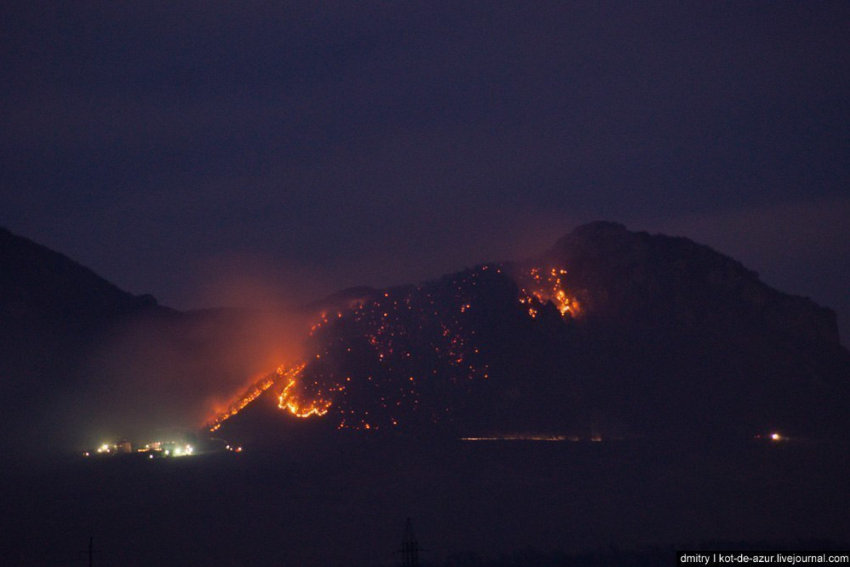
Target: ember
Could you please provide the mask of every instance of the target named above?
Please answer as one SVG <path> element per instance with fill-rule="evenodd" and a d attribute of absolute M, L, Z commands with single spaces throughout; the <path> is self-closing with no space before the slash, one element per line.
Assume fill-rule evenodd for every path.
<path fill-rule="evenodd" d="M 265 377 L 253 385 L 234 402 L 225 411 L 220 413 L 209 422 L 206 427 L 211 432 L 218 430 L 224 421 L 235 415 L 245 407 L 257 398 L 266 390 L 274 384 L 275 380 L 273 377 Z"/>
<path fill-rule="evenodd" d="M 527 306 L 530 317 L 534 318 L 538 315 L 540 307 L 548 303 L 552 303 L 564 318 L 577 316 L 580 312 L 580 306 L 576 298 L 569 295 L 564 287 L 564 280 L 568 270 L 561 268 L 555 268 L 543 269 L 536 267 L 530 270 L 527 274 L 523 274 L 519 283 L 521 292 L 520 303 Z"/>
<path fill-rule="evenodd" d="M 279 407 L 297 418 L 330 416 L 338 429 L 371 430 L 392 429 L 425 420 L 435 423 L 451 423 L 466 409 L 463 397 L 448 392 L 471 394 L 478 384 L 490 378 L 487 347 L 476 328 L 487 315 L 487 297 L 479 291 L 483 282 L 508 282 L 499 264 L 492 264 L 471 269 L 426 286 L 399 287 L 363 297 L 333 309 L 320 312 L 306 333 L 304 362 L 279 367 L 277 372 L 254 386 L 210 423 L 211 432 L 272 387 Z M 566 269 L 535 267 L 520 271 L 515 281 L 520 293 L 519 300 L 532 318 L 540 317 L 551 303 L 565 320 L 579 314 L 579 302 L 565 287 Z"/>
<path fill-rule="evenodd" d="M 296 417 L 305 418 L 312 416 L 324 416 L 332 405 L 332 401 L 318 397 L 310 399 L 303 390 L 298 388 L 298 381 L 307 363 L 302 363 L 284 371 L 284 367 L 280 367 L 277 372 L 282 380 L 287 380 L 287 384 L 279 396 L 279 408 L 286 409 Z"/>

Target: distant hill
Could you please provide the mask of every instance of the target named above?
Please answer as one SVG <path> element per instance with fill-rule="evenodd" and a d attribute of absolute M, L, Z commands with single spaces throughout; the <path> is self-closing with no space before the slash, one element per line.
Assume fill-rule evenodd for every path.
<path fill-rule="evenodd" d="M 124 436 L 136 440 L 162 429 L 197 428 L 219 398 L 223 400 L 250 377 L 276 364 L 288 347 L 284 344 L 297 317 L 282 310 L 265 311 L 229 308 L 215 308 L 184 312 L 161 306 L 151 295 L 136 296 L 126 292 L 66 256 L 0 228 L 0 445 L 38 458 Z"/>
<path fill-rule="evenodd" d="M 0 374 L 3 432 L 17 439 L 30 437 L 33 433 L 22 431 L 22 424 L 32 424 L 33 417 L 48 413 L 52 401 L 81 386 L 83 379 L 80 367 L 98 340 L 133 317 L 168 314 L 173 312 L 160 306 L 152 296 L 136 296 L 126 293 L 88 269 L 58 253 L 0 227 Z M 39 431 L 42 441 L 51 434 Z"/>
<path fill-rule="evenodd" d="M 848 424 L 846 408 L 850 398 L 850 354 L 839 342 L 835 313 L 808 300 L 774 290 L 738 262 L 689 239 L 631 232 L 618 223 L 596 222 L 576 228 L 539 257 L 517 262 L 484 264 L 428 283 L 379 290 L 357 289 L 332 297 L 318 312 L 303 360 L 294 361 L 273 377 L 274 383 L 243 410 L 220 424 L 224 434 L 260 441 L 306 429 L 389 431 L 402 435 L 560 435 L 586 439 L 649 436 L 749 437 L 778 429 L 787 435 L 843 436 Z"/>
<path fill-rule="evenodd" d="M 0 372 L 17 374 L 37 368 L 49 368 L 51 358 L 76 358 L 79 347 L 88 343 L 92 338 L 125 318 L 147 312 L 165 313 L 172 311 L 158 306 L 157 301 L 151 295 L 135 296 L 121 290 L 92 271 L 61 254 L 0 228 L 0 324 L 0 351 L 3 355 L 0 361 Z"/>
<path fill-rule="evenodd" d="M 312 324 L 298 359 L 291 348 L 274 349 L 275 342 L 301 328 L 301 321 L 278 325 L 278 314 L 223 310 L 181 313 L 158 305 L 152 297 L 130 295 L 65 256 L 0 229 L 0 441 L 16 447 L 29 444 L 64 446 L 80 438 L 80 429 L 108 421 L 114 435 L 145 426 L 197 425 L 201 415 L 187 415 L 224 398 L 247 379 L 281 364 L 280 372 L 268 374 L 213 423 L 228 438 L 265 442 L 321 431 L 432 437 L 546 435 L 591 439 L 670 436 L 747 437 L 776 430 L 791 436 L 846 436 L 850 395 L 850 353 L 840 345 L 834 312 L 805 299 L 773 290 L 737 261 L 687 239 L 630 231 L 616 223 L 596 222 L 576 228 L 540 255 L 523 261 L 484 264 L 425 283 L 381 289 L 351 288 L 304 308 Z"/>

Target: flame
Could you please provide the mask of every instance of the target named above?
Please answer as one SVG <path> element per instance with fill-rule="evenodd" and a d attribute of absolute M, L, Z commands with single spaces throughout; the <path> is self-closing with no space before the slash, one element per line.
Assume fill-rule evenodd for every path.
<path fill-rule="evenodd" d="M 276 375 L 267 376 L 253 385 L 224 411 L 220 413 L 207 423 L 206 427 L 211 432 L 217 431 L 225 421 L 238 413 L 276 383 L 287 382 L 278 398 L 279 402 L 278 407 L 287 410 L 296 417 L 305 418 L 312 416 L 321 416 L 326 415 L 333 402 L 320 396 L 320 395 L 311 400 L 306 399 L 305 393 L 295 391 L 298 387 L 298 381 L 307 364 L 303 362 L 288 368 L 281 366 L 276 370 Z"/>
<path fill-rule="evenodd" d="M 523 279 L 530 279 L 528 286 L 521 283 L 521 295 L 519 299 L 520 303 L 527 306 L 530 317 L 536 318 L 539 312 L 539 307 L 548 303 L 552 303 L 564 318 L 577 316 L 582 309 L 576 298 L 570 296 L 564 286 L 564 280 L 568 270 L 561 268 L 549 268 L 548 270 L 535 267 L 528 272 L 528 276 L 523 275 Z"/>
<path fill-rule="evenodd" d="M 273 385 L 278 408 L 298 418 L 329 416 L 338 429 L 383 430 L 407 426 L 401 422 L 429 420 L 435 423 L 450 423 L 464 406 L 455 401 L 435 409 L 426 409 L 426 397 L 445 385 L 471 393 L 479 380 L 488 380 L 491 376 L 486 349 L 475 332 L 482 298 L 476 287 L 494 278 L 502 279 L 502 265 L 492 264 L 462 272 L 431 287 L 411 286 L 394 288 L 318 313 L 306 331 L 306 357 L 298 363 L 281 366 L 259 392 L 244 396 L 224 414 L 212 422 L 213 427 L 235 414 Z M 523 272 L 516 283 L 522 291 L 520 299 L 533 317 L 542 315 L 545 303 L 552 302 L 564 317 L 575 316 L 579 303 L 568 294 L 563 284 L 565 270 L 536 268 Z M 361 400 L 375 392 L 374 404 L 364 407 Z M 345 364 L 350 360 L 357 361 L 350 371 Z"/>
<path fill-rule="evenodd" d="M 314 416 L 324 416 L 328 411 L 332 404 L 330 400 L 317 397 L 311 400 L 306 400 L 303 393 L 296 392 L 298 381 L 307 363 L 302 363 L 285 370 L 283 366 L 277 369 L 277 373 L 282 380 L 286 380 L 287 384 L 279 396 L 279 402 L 278 407 L 287 410 L 296 417 L 303 418 Z"/>
<path fill-rule="evenodd" d="M 272 376 L 268 376 L 255 383 L 223 412 L 220 413 L 205 425 L 212 432 L 217 431 L 221 426 L 223 422 L 240 412 L 245 407 L 256 399 L 266 390 L 274 384 L 275 380 Z"/>

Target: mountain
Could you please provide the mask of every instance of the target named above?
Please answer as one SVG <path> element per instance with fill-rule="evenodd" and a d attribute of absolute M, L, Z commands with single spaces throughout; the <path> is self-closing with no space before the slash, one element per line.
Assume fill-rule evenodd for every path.
<path fill-rule="evenodd" d="M 0 228 L 0 446 L 38 458 L 119 438 L 145 439 L 160 430 L 197 429 L 216 402 L 285 356 L 289 335 L 295 332 L 297 317 L 283 310 L 258 310 L 219 308 L 182 312 L 162 306 L 150 295 L 136 296 L 126 292 L 66 256 Z"/>
<path fill-rule="evenodd" d="M 835 313 L 807 299 L 783 294 L 760 281 L 757 275 L 732 259 L 687 239 L 629 231 L 619 223 L 597 222 L 576 228 L 543 254 L 525 261 L 484 264 L 428 283 L 379 290 L 361 288 L 338 294 L 319 307 L 302 356 L 259 382 L 211 424 L 230 437 L 260 441 L 318 430 L 388 431 L 401 435 L 502 436 L 540 434 L 589 439 L 652 436 L 750 437 L 777 430 L 792 436 L 838 436 L 847 430 L 846 406 L 850 398 L 850 355 L 839 342 Z"/>
<path fill-rule="evenodd" d="M 51 365 L 51 358 L 77 357 L 79 348 L 118 320 L 144 312 L 166 312 L 151 295 L 135 296 L 121 290 L 92 271 L 61 254 L 0 228 L 0 320 L 2 324 L 0 343 L 3 355 L 0 370 L 4 374 L 18 374 L 22 371 L 33 371 L 40 365 Z"/>
<path fill-rule="evenodd" d="M 0 333 L 0 373 L 4 376 L 19 376 L 26 373 L 39 374 L 69 366 L 69 361 L 77 360 L 87 344 L 122 320 L 143 313 L 167 313 L 172 311 L 158 306 L 156 299 L 149 295 L 135 296 L 121 290 L 92 271 L 61 254 L 0 227 Z M 60 367 L 55 366 L 58 359 L 63 361 Z"/>
<path fill-rule="evenodd" d="M 224 393 L 236 391 L 249 375 L 261 379 L 209 423 L 229 439 L 268 442 L 321 431 L 418 436 L 475 436 L 550 435 L 583 438 L 623 438 L 643 436 L 750 436 L 776 430 L 793 436 L 846 436 L 850 354 L 839 343 L 835 313 L 806 299 L 775 291 L 737 261 L 687 239 L 633 232 L 618 224 L 599 222 L 578 227 L 540 255 L 521 261 L 484 264 L 425 283 L 381 289 L 353 287 L 304 308 L 312 325 L 302 332 L 300 314 L 222 310 L 182 313 L 158 305 L 151 296 L 132 296 L 61 254 L 0 228 L 0 422 L 5 446 L 69 447 L 86 435 L 131 436 L 150 427 L 195 426 Z M 299 353 L 290 346 L 299 332 L 305 335 Z M 267 371 L 282 362 L 277 374 Z"/>
<path fill-rule="evenodd" d="M 159 306 L 151 295 L 135 296 L 121 290 L 92 271 L 61 254 L 0 227 L 0 388 L 3 431 L 17 440 L 32 441 L 23 424 L 32 424 L 34 415 L 48 414 L 54 401 L 83 386 L 84 378 L 81 368 L 93 345 L 130 319 L 145 315 L 164 315 L 172 312 Z M 42 443 L 48 436 L 43 421 L 39 433 Z"/>

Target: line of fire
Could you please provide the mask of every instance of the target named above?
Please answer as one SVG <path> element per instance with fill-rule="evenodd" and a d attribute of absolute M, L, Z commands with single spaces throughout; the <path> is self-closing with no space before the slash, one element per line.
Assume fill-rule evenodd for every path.
<path fill-rule="evenodd" d="M 442 380 L 449 384 L 462 386 L 490 378 L 489 365 L 473 330 L 468 332 L 466 321 L 473 316 L 477 306 L 468 291 L 490 273 L 500 276 L 506 271 L 503 265 L 484 265 L 460 275 L 450 286 L 457 292 L 449 301 L 423 290 L 422 286 L 391 289 L 373 298 L 357 298 L 335 312 L 322 311 L 308 332 L 313 353 L 307 360 L 279 367 L 276 372 L 257 381 L 222 411 L 208 421 L 206 428 L 212 433 L 269 390 L 278 400 L 278 408 L 297 418 L 331 417 L 337 420 L 336 429 L 377 430 L 400 427 L 407 413 L 422 409 L 422 387 L 429 382 Z M 566 270 L 562 268 L 532 268 L 519 273 L 517 279 L 517 303 L 534 320 L 545 306 L 553 306 L 564 319 L 576 317 L 580 312 L 580 302 L 565 288 Z M 375 391 L 381 412 L 358 408 L 356 393 L 350 400 L 346 394 L 359 384 L 361 389 Z M 415 350 L 410 339 L 411 327 L 407 321 L 412 318 L 420 320 L 415 329 L 420 336 L 429 336 L 429 350 L 425 352 Z M 339 373 L 336 368 L 354 368 L 363 364 L 339 364 L 359 356 L 374 362 L 374 371 Z M 431 421 L 436 423 L 451 417 L 432 412 Z M 342 336 L 347 338 L 341 345 L 338 340 L 325 340 L 329 337 Z M 429 365 L 421 363 L 426 357 L 436 362 Z M 450 414 L 454 408 L 446 407 L 441 413 Z M 432 366 L 423 376 L 422 366 Z M 379 385 L 388 383 L 393 385 L 390 389 Z"/>
<path fill-rule="evenodd" d="M 272 397 L 276 408 L 290 418 L 299 420 L 326 419 L 337 430 L 368 432 L 403 430 L 407 424 L 450 425 L 469 408 L 468 399 L 494 375 L 492 350 L 480 330 L 487 327 L 487 306 L 476 292 L 481 287 L 493 288 L 494 280 L 515 297 L 516 315 L 532 326 L 547 318 L 568 325 L 583 317 L 585 308 L 578 291 L 569 289 L 569 271 L 563 267 L 519 267 L 500 264 L 486 264 L 443 279 L 436 285 L 404 286 L 349 299 L 342 305 L 320 312 L 307 333 L 308 357 L 282 366 L 255 382 L 204 424 L 203 431 L 210 436 L 258 400 Z M 499 441 L 595 442 L 622 439 L 626 436 L 592 426 L 583 431 L 471 432 L 456 434 L 456 438 L 464 442 Z M 190 456 L 197 453 L 192 443 L 156 440 L 132 450 L 128 442 L 106 443 L 85 455 L 110 455 L 142 452 L 152 458 Z M 754 436 L 774 442 L 787 440 L 777 432 L 770 432 Z M 242 447 L 222 441 L 215 449 L 240 452 Z"/>

